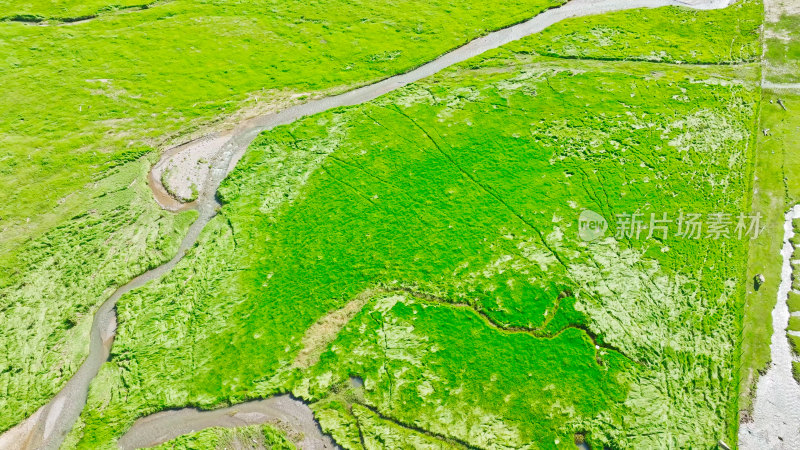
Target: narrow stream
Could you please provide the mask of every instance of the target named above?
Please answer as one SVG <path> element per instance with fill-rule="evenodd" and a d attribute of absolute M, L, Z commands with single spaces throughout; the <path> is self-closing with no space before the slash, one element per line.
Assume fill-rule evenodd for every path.
<path fill-rule="evenodd" d="M 287 395 L 282 395 L 267 399 L 247 402 L 228 408 L 206 411 L 188 408 L 160 412 L 137 420 L 131 428 L 117 443 L 122 450 L 131 450 L 144 447 L 151 447 L 186 434 L 212 427 L 225 427 L 229 428 L 269 423 L 283 430 L 289 430 L 290 439 L 294 440 L 299 448 L 314 450 L 338 449 L 330 437 L 323 434 L 314 418 L 311 410 L 302 402 Z"/>
<path fill-rule="evenodd" d="M 232 137 L 217 154 L 212 162 L 210 171 L 196 203 L 199 216 L 189 229 L 176 254 L 170 261 L 135 278 L 112 294 L 100 307 L 95 315 L 90 334 L 90 348 L 88 357 L 61 391 L 50 401 L 25 421 L 0 436 L 0 448 L 19 449 L 57 449 L 79 417 L 86 402 L 90 383 L 109 356 L 116 329 L 115 304 L 121 296 L 169 273 L 181 260 L 187 251 L 194 245 L 203 229 L 214 216 L 220 206 L 215 196 L 220 183 L 235 166 L 251 142 L 262 132 L 277 126 L 291 123 L 303 117 L 339 107 L 364 103 L 483 53 L 540 31 L 564 19 L 630 9 L 669 6 L 684 6 L 696 9 L 716 9 L 728 6 L 729 0 L 573 0 L 563 6 L 546 11 L 527 21 L 480 37 L 413 70 L 346 93 L 317 100 L 291 107 L 279 112 L 253 118 L 243 122 L 232 133 Z"/>
<path fill-rule="evenodd" d="M 781 280 L 777 295 L 777 303 L 772 312 L 773 332 L 770 346 L 772 363 L 766 374 L 759 378 L 753 403 L 753 421 L 741 424 L 739 435 L 739 448 L 756 450 L 767 449 L 800 449 L 800 386 L 795 380 L 792 374 L 792 352 L 786 333 L 790 314 L 787 302 L 792 283 L 792 270 L 791 261 L 794 248 L 790 240 L 794 237 L 793 220 L 800 217 L 800 205 L 796 205 L 785 214 L 783 246 L 781 250 L 782 261 Z"/>

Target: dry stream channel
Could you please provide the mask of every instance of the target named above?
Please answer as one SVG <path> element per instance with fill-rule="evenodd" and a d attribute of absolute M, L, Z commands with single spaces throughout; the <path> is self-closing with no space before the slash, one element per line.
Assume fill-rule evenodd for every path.
<path fill-rule="evenodd" d="M 364 103 L 483 53 L 540 31 L 564 19 L 630 9 L 670 6 L 684 6 L 696 9 L 716 9 L 728 6 L 729 0 L 573 0 L 560 7 L 548 10 L 525 22 L 487 34 L 413 70 L 352 91 L 290 107 L 282 111 L 252 118 L 241 123 L 230 133 L 230 137 L 214 155 L 205 179 L 192 206 L 199 212 L 199 216 L 189 229 L 174 257 L 164 264 L 140 275 L 115 291 L 100 307 L 95 315 L 91 330 L 89 355 L 79 369 L 56 396 L 27 419 L 0 436 L 0 449 L 58 449 L 75 424 L 85 406 L 90 384 L 109 355 L 116 331 L 116 303 L 121 296 L 169 273 L 194 245 L 203 229 L 215 215 L 220 205 L 216 198 L 216 192 L 221 182 L 235 166 L 250 144 L 261 132 L 334 108 Z M 303 449 L 336 448 L 332 440 L 321 432 L 309 407 L 300 401 L 284 395 L 245 403 L 230 408 L 204 412 L 191 408 L 163 412 L 140 418 L 118 443 L 122 448 L 136 448 L 153 446 L 180 435 L 215 426 L 232 427 L 250 424 L 271 423 L 291 427 L 304 437 L 296 444 Z M 154 192 L 157 197 L 164 193 Z"/>
<path fill-rule="evenodd" d="M 793 277 L 791 260 L 795 249 L 791 241 L 794 236 L 793 221 L 800 217 L 800 205 L 796 205 L 785 214 L 783 245 L 781 251 L 782 260 L 781 279 L 777 294 L 777 301 L 772 313 L 773 333 L 770 346 L 772 363 L 766 373 L 759 378 L 756 389 L 756 396 L 754 400 L 752 421 L 742 424 L 739 431 L 739 444 L 741 449 L 800 449 L 800 385 L 795 380 L 792 373 L 792 351 L 786 334 L 790 313 L 787 302 L 792 286 Z"/>

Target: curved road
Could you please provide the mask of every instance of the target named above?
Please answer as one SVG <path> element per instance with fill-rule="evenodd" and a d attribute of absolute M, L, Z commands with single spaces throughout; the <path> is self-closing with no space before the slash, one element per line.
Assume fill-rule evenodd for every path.
<path fill-rule="evenodd" d="M 684 6 L 696 9 L 717 9 L 727 7 L 730 0 L 573 0 L 560 7 L 546 11 L 525 22 L 487 34 L 413 70 L 346 93 L 309 102 L 245 121 L 234 130 L 231 138 L 219 151 L 212 162 L 211 169 L 196 204 L 199 216 L 189 229 L 176 254 L 170 261 L 137 277 L 113 293 L 100 307 L 95 315 L 90 334 L 90 353 L 75 375 L 55 397 L 25 421 L 0 436 L 0 449 L 57 449 L 79 417 L 86 402 L 90 383 L 108 357 L 115 333 L 116 323 L 115 304 L 121 296 L 169 273 L 195 243 L 206 224 L 214 217 L 219 206 L 215 194 L 222 180 L 234 167 L 252 141 L 263 131 L 293 122 L 301 118 L 334 108 L 364 103 L 488 51 L 543 30 L 552 25 L 566 19 L 630 9 L 670 6 Z"/>

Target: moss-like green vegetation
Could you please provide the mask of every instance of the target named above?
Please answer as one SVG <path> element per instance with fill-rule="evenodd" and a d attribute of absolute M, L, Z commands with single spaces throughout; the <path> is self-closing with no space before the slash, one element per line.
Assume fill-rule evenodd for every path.
<path fill-rule="evenodd" d="M 62 223 L 68 216 L 47 215 L 59 201 L 101 176 L 107 168 L 187 136 L 201 126 L 230 117 L 244 109 L 251 113 L 298 101 L 300 97 L 364 83 L 407 70 L 486 32 L 532 17 L 544 9 L 562 4 L 562 0 L 516 0 L 495 5 L 473 0 L 444 1 L 346 2 L 334 0 L 313 4 L 298 1 L 274 2 L 269 0 L 200 2 L 177 0 L 135 13 L 102 15 L 94 20 L 72 25 L 41 27 L 12 22 L 0 23 L 0 51 L 7 69 L 0 72 L 0 96 L 6 101 L 0 119 L 0 190 L 5 194 L 0 209 L 0 269 L 12 265 L 18 244 Z M 84 213 L 80 205 L 72 203 L 72 214 Z M 30 9 L 17 11 L 39 14 L 34 4 Z M 80 9 L 79 2 L 59 2 Z"/>
<path fill-rule="evenodd" d="M 725 64 L 756 61 L 761 52 L 760 33 L 763 10 L 762 2 L 755 0 L 742 0 L 727 8 L 710 11 L 697 11 L 675 7 L 630 10 L 564 21 L 548 28 L 539 35 L 527 39 L 520 43 L 518 48 L 526 48 L 545 55 L 562 57 L 625 60 L 643 60 L 682 63 L 702 63 Z"/>
<path fill-rule="evenodd" d="M 789 334 L 787 336 L 791 345 L 792 350 L 794 354 L 800 356 L 800 336 Z"/>
<path fill-rule="evenodd" d="M 775 149 L 781 145 L 778 140 L 759 131 L 772 126 L 774 107 L 761 99 L 759 130 L 755 130 L 757 151 L 755 153 L 754 166 L 752 214 L 761 214 L 764 218 L 764 226 L 769 230 L 779 230 L 774 232 L 763 233 L 756 239 L 750 240 L 747 275 L 748 283 L 745 300 L 742 335 L 742 356 L 739 407 L 745 414 L 750 408 L 759 371 L 766 369 L 770 361 L 770 346 L 772 331 L 771 313 L 775 305 L 780 279 L 782 260 L 780 252 L 783 245 L 783 231 L 784 215 L 787 208 L 784 187 L 784 161 L 780 156 L 776 157 Z M 765 281 L 757 291 L 751 281 L 759 274 L 764 275 Z"/>
<path fill-rule="evenodd" d="M 570 446 L 579 432 L 595 447 L 712 446 L 720 439 L 735 441 L 738 354 L 747 242 L 735 236 L 697 239 L 669 236 L 615 237 L 615 213 L 666 213 L 677 219 L 679 210 L 736 215 L 749 210 L 757 74 L 753 67 L 682 68 L 660 64 L 553 60 L 502 50 L 365 105 L 329 112 L 263 134 L 219 192 L 226 204 L 191 255 L 168 278 L 125 297 L 119 304 L 120 328 L 111 359 L 92 388 L 78 446 L 93 448 L 111 443 L 141 414 L 171 406 L 209 406 L 291 390 L 313 402 L 324 426 L 354 449 L 363 409 L 397 427 L 458 443 L 518 446 L 533 437 L 544 446 Z M 376 285 L 398 295 L 379 296 L 343 329 L 316 365 L 307 370 L 291 369 L 306 330 L 322 316 Z M 608 237 L 588 244 L 577 237 L 577 217 L 584 208 L 597 211 L 611 221 Z M 363 402 L 349 405 L 329 398 L 353 374 L 365 379 Z"/>
<path fill-rule="evenodd" d="M 788 301 L 787 301 L 790 312 L 796 312 L 800 311 L 800 294 L 793 292 L 789 293 Z"/>
<path fill-rule="evenodd" d="M 375 409 L 364 405 L 362 389 L 344 389 L 344 383 L 333 387 L 335 394 L 315 404 L 315 414 L 321 425 L 342 448 L 386 448 L 411 449 L 462 449 L 467 447 L 452 439 L 418 428 L 399 423 L 395 420 L 382 417 Z"/>
<path fill-rule="evenodd" d="M 796 381 L 800 382 L 800 362 L 796 361 L 792 361 L 792 374 Z"/>
<path fill-rule="evenodd" d="M 46 21 L 56 21 L 69 22 L 91 18 L 99 14 L 135 8 L 141 9 L 160 4 L 159 0 L 88 0 L 77 2 L 73 0 L 25 0 L 21 1 L 13 0 L 0 0 L 0 21 L 15 21 L 36 23 Z"/>
<path fill-rule="evenodd" d="M 149 190 L 145 182 L 151 161 L 144 159 L 117 167 L 105 178 L 78 195 L 89 211 L 74 217 L 25 247 L 18 266 L 7 273 L 0 288 L 0 317 L 4 326 L 0 330 L 0 350 L 4 356 L 0 363 L 0 390 L 5 393 L 0 398 L 0 430 L 8 428 L 28 415 L 54 395 L 76 370 L 88 350 L 88 334 L 95 308 L 117 287 L 137 275 L 171 258 L 187 228 L 197 214 L 193 212 L 176 215 L 166 213 L 147 197 Z"/>
<path fill-rule="evenodd" d="M 166 281 L 175 291 L 167 304 L 159 304 L 155 312 L 149 297 L 159 295 L 157 288 L 163 283 L 151 284 L 138 291 L 136 295 L 125 296 L 127 302 L 118 304 L 118 337 L 122 337 L 121 330 L 125 323 L 134 325 L 123 334 L 134 336 L 132 341 L 115 339 L 111 361 L 103 365 L 97 377 L 93 380 L 87 404 L 92 406 L 85 408 L 81 423 L 74 431 L 73 441 L 83 439 L 81 445 L 85 448 L 105 448 L 113 438 L 118 436 L 131 425 L 130 418 L 161 410 L 160 404 L 187 405 L 193 402 L 188 391 L 181 391 L 165 385 L 159 392 L 141 393 L 159 406 L 139 410 L 139 400 L 136 407 L 120 398 L 120 381 L 132 387 L 155 380 L 149 375 L 150 367 L 141 365 L 138 355 L 133 352 L 139 347 L 135 341 L 148 334 L 151 350 L 168 352 L 158 366 L 170 373 L 166 379 L 192 377 L 190 373 L 180 373 L 188 366 L 202 365 L 211 370 L 216 366 L 206 355 L 195 353 L 193 346 L 182 348 L 188 340 L 203 340 L 217 334 L 221 320 L 234 305 L 235 292 L 226 292 L 221 286 L 237 273 L 238 269 L 226 263 L 237 246 L 223 217 L 219 217 L 207 225 L 196 246 Z M 167 331 L 167 322 L 156 321 L 136 329 L 132 319 L 145 310 L 169 315 L 185 325 Z M 213 296 L 216 300 L 206 303 L 207 296 Z M 214 401 L 210 398 L 200 403 L 209 404 Z M 98 429 L 93 427 L 98 422 L 104 424 Z M 174 280 L 186 280 L 179 283 L 172 284 Z M 194 265 L 201 260 L 206 263 Z M 188 327 L 191 323 L 191 335 Z"/>
<path fill-rule="evenodd" d="M 363 436 L 364 448 L 388 448 L 410 450 L 424 449 L 431 450 L 458 449 L 465 447 L 445 439 L 440 439 L 424 433 L 414 431 L 399 425 L 392 421 L 383 419 L 373 411 L 360 405 L 353 405 L 351 411 Z"/>
<path fill-rule="evenodd" d="M 758 374 L 769 366 L 770 358 L 770 342 L 773 331 L 771 313 L 775 305 L 781 274 L 784 214 L 791 207 L 800 202 L 800 180 L 791 174 L 800 173 L 800 154 L 796 150 L 800 144 L 800 117 L 781 107 L 777 100 L 790 107 L 795 104 L 800 106 L 800 96 L 789 92 L 764 90 L 760 106 L 756 143 L 757 149 L 754 166 L 753 214 L 760 213 L 764 218 L 765 229 L 774 231 L 762 233 L 759 238 L 751 241 L 747 277 L 749 282 L 758 274 L 764 274 L 766 282 L 756 292 L 751 283 L 748 287 L 743 325 L 740 409 L 745 413 L 749 410 Z M 791 311 L 796 309 L 796 294 L 790 292 L 789 301 Z"/>
<path fill-rule="evenodd" d="M 65 383 L 86 352 L 88 326 L 96 306 L 116 287 L 170 256 L 191 215 L 175 218 L 158 211 L 142 181 L 155 150 L 197 133 L 200 127 L 297 102 L 306 97 L 361 84 L 407 70 L 486 32 L 530 17 L 547 8 L 561 4 L 561 0 L 517 0 L 497 6 L 471 0 L 386 3 L 329 1 L 321 4 L 263 1 L 159 1 L 157 7 L 117 14 L 115 9 L 140 4 L 126 0 L 111 3 L 98 0 L 85 2 L 32 0 L 0 3 L 1 16 L 13 20 L 0 22 L 0 51 L 5 69 L 0 71 L 0 94 L 5 102 L 0 118 L 0 271 L 0 313 L 4 323 L 0 344 L 8 357 L 0 362 L 1 432 L 35 410 Z M 15 20 L 35 21 L 54 19 L 46 26 L 32 26 Z M 70 24 L 56 22 L 95 15 L 93 20 Z"/>
<path fill-rule="evenodd" d="M 596 348 L 592 339 L 580 328 L 565 328 L 548 338 L 537 338 L 535 333 L 520 331 L 505 332 L 488 323 L 471 309 L 423 301 L 404 295 L 389 295 L 378 299 L 347 325 L 309 377 L 295 388 L 296 392 L 311 400 L 324 399 L 334 385 L 354 373 L 363 376 L 365 381 L 364 404 L 373 405 L 399 429 L 424 430 L 433 435 L 453 438 L 456 444 L 463 442 L 480 447 L 516 447 L 523 442 L 547 443 L 570 440 L 569 436 L 586 427 L 568 411 L 577 408 L 586 419 L 613 409 L 626 399 L 627 383 L 620 383 L 622 374 L 633 369 L 633 363 L 617 352 Z M 357 426 L 363 426 L 358 410 L 352 410 Z M 345 422 L 331 428 L 340 428 Z"/>
<path fill-rule="evenodd" d="M 787 331 L 800 331 L 800 317 L 793 316 L 789 319 Z"/>
<path fill-rule="evenodd" d="M 365 401 L 363 380 L 359 379 L 360 386 L 352 383 L 344 382 L 333 385 L 323 400 L 313 404 L 315 415 L 320 424 L 334 439 L 339 445 L 345 448 L 391 448 L 414 449 L 463 449 L 467 446 L 443 435 L 437 434 L 414 425 L 402 424 L 393 419 L 382 416 L 375 408 L 368 406 Z"/>
<path fill-rule="evenodd" d="M 782 160 L 784 167 L 781 176 L 785 175 L 786 209 L 790 206 L 800 203 L 800 179 L 792 175 L 800 172 L 800 154 L 797 150 L 800 146 L 800 117 L 795 111 L 800 108 L 800 93 L 788 91 L 765 91 L 765 101 L 762 112 L 764 127 L 769 129 L 769 136 L 764 140 L 765 148 L 769 155 L 778 160 Z M 783 106 L 778 103 L 779 99 Z"/>
<path fill-rule="evenodd" d="M 288 440 L 286 434 L 268 425 L 249 426 L 234 428 L 211 428 L 187 435 L 182 436 L 155 447 L 158 450 L 206 450 L 215 449 L 222 450 L 236 448 L 254 448 L 272 450 L 295 450 L 295 446 Z"/>
<path fill-rule="evenodd" d="M 767 79 L 774 82 L 795 83 L 800 82 L 800 16 L 793 16 L 785 15 L 776 23 L 766 22 L 765 27 L 767 70 Z"/>

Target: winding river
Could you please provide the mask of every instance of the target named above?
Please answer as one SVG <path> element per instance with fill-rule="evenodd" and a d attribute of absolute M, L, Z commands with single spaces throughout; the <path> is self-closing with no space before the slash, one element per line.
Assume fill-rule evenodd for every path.
<path fill-rule="evenodd" d="M 330 437 L 324 435 L 315 420 L 312 411 L 301 401 L 286 395 L 281 395 L 266 399 L 247 402 L 232 407 L 206 411 L 189 408 L 159 412 L 137 420 L 132 427 L 117 443 L 122 450 L 129 450 L 156 445 L 194 431 L 214 427 L 232 427 L 269 423 L 283 430 L 291 430 L 289 436 L 299 448 L 311 450 L 321 450 L 338 448 Z"/>
<path fill-rule="evenodd" d="M 364 103 L 483 53 L 540 31 L 564 19 L 630 9 L 669 6 L 683 6 L 699 9 L 716 9 L 728 6 L 729 0 L 573 0 L 560 7 L 548 10 L 525 22 L 487 34 L 413 70 L 349 92 L 300 104 L 279 112 L 256 117 L 243 122 L 232 131 L 231 137 L 213 158 L 210 171 L 195 203 L 199 216 L 189 229 L 176 254 L 170 261 L 135 278 L 114 292 L 100 307 L 95 315 L 90 333 L 90 348 L 88 356 L 79 369 L 55 397 L 22 423 L 0 436 L 0 449 L 57 449 L 79 417 L 86 402 L 90 383 L 109 356 L 116 329 L 115 304 L 121 296 L 169 273 L 195 243 L 203 229 L 215 215 L 220 206 L 215 196 L 220 183 L 235 166 L 251 142 L 262 132 L 277 126 L 291 123 L 302 117 L 312 115 L 334 108 Z M 205 414 L 191 409 L 156 414 L 140 420 L 147 424 L 151 433 L 134 428 L 119 441 L 127 448 L 157 444 L 167 437 L 174 437 L 174 433 L 164 433 L 158 430 L 166 429 L 190 431 L 217 425 L 224 426 L 225 414 Z M 270 414 L 262 414 L 265 422 L 280 417 L 297 419 L 295 425 L 304 431 L 317 427 L 309 408 L 301 402 L 267 399 Z M 302 442 L 301 448 L 326 448 L 330 439 L 319 433 L 314 439 Z M 196 419 L 199 414 L 203 418 L 190 427 L 183 426 Z M 237 408 L 250 408 L 240 404 Z"/>

